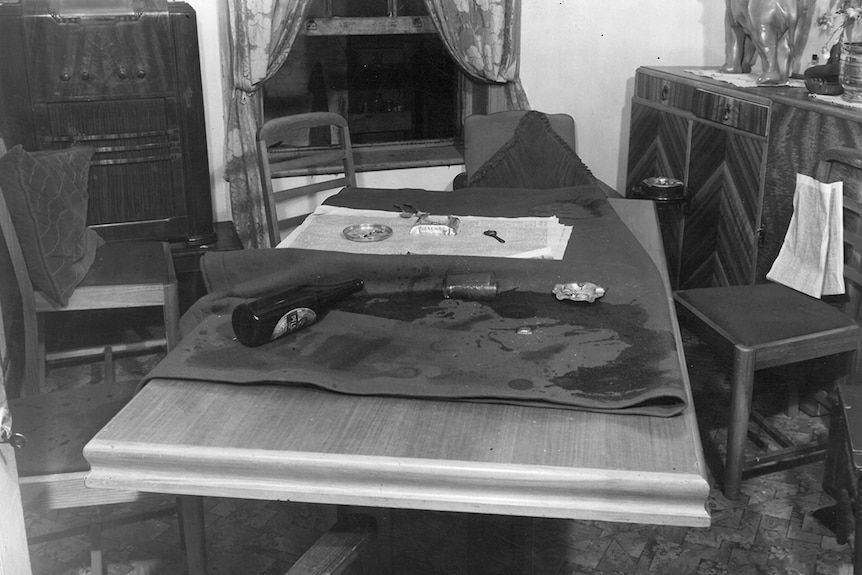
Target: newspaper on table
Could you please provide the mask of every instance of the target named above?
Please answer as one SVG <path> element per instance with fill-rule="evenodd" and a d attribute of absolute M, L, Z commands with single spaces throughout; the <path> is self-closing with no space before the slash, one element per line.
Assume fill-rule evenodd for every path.
<path fill-rule="evenodd" d="M 455 235 L 433 235 L 411 234 L 410 230 L 417 221 L 416 217 L 403 218 L 399 213 L 379 210 L 364 210 L 322 205 L 306 218 L 305 222 L 280 243 L 278 247 L 335 251 L 351 253 L 390 255 L 399 254 L 449 255 L 549 259 L 561 260 L 571 233 L 571 227 L 560 224 L 558 217 L 522 217 L 512 218 L 469 216 L 458 216 L 460 221 Z M 350 240 L 343 233 L 344 229 L 363 224 L 385 226 L 392 229 L 392 234 L 380 241 L 359 242 Z M 505 242 L 501 242 L 484 232 L 492 230 Z M 433 214 L 443 216 L 450 214 Z"/>

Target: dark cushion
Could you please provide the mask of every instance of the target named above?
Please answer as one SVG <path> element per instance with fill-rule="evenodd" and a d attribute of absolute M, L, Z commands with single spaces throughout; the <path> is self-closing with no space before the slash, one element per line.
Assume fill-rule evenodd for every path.
<path fill-rule="evenodd" d="M 467 187 L 488 187 L 545 189 L 566 187 L 592 183 L 597 181 L 588 168 L 569 145 L 553 130 L 547 117 L 540 112 L 530 111 L 520 121 L 511 139 L 502 146 L 496 153 L 468 178 Z"/>
<path fill-rule="evenodd" d="M 49 299 L 62 306 L 67 305 L 69 297 L 88 271 L 94 260 L 96 249 L 103 242 L 95 232 L 86 227 L 88 200 L 87 187 L 90 161 L 95 151 L 91 146 L 29 153 L 18 144 L 0 159 L 0 185 L 7 204 L 33 285 Z"/>
<path fill-rule="evenodd" d="M 854 320 L 840 310 L 820 300 L 779 284 L 767 283 L 750 285 L 700 288 L 676 291 L 673 298 L 685 307 L 695 309 L 714 328 L 727 335 L 731 342 L 751 347 L 854 325 Z M 683 314 L 680 314 L 680 323 L 686 324 Z"/>

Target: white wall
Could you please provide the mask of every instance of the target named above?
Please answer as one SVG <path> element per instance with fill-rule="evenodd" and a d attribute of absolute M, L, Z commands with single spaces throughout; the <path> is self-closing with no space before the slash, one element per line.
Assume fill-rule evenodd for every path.
<path fill-rule="evenodd" d="M 720 0 L 620 0 L 614 3 L 579 0 L 522 0 L 521 78 L 532 108 L 540 111 L 568 113 L 574 117 L 577 129 L 577 152 L 597 176 L 623 193 L 627 160 L 629 118 L 635 70 L 642 65 L 677 66 L 721 65 L 724 60 L 724 3 Z"/>
<path fill-rule="evenodd" d="M 598 177 L 622 191 L 625 177 L 630 105 L 635 69 L 642 65 L 721 65 L 723 61 L 724 39 L 723 25 L 724 3 L 719 0 L 619 0 L 615 3 L 580 0 L 522 0 L 521 77 L 532 108 L 547 112 L 570 113 L 576 119 L 579 154 Z M 225 1 L 186 0 L 197 11 L 215 216 L 219 220 L 231 219 L 227 187 L 223 179 L 224 112 L 220 50 L 226 45 L 219 22 L 224 20 Z M 371 187 L 424 187 L 428 189 L 445 189 L 457 168 L 429 168 L 424 170 L 410 170 L 358 174 L 359 184 Z"/>
<path fill-rule="evenodd" d="M 221 51 L 225 34 L 220 23 L 220 17 L 227 8 L 224 1 L 202 0 L 185 0 L 188 4 L 194 8 L 196 13 L 203 88 L 211 187 L 213 191 L 213 210 L 217 221 L 231 220 L 227 184 L 223 178 L 224 168 L 223 151 L 225 136 L 224 100 L 222 94 L 222 79 L 223 75 L 221 57 Z"/>

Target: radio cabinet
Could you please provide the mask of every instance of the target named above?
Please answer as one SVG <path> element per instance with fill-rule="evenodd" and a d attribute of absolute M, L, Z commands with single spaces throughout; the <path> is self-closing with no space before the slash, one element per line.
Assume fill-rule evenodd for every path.
<path fill-rule="evenodd" d="M 195 11 L 186 3 L 161 0 L 141 0 L 131 3 L 104 0 L 55 4 L 42 0 L 26 0 L 13 4 L 0 4 L 0 128 L 8 148 L 18 143 L 30 150 L 62 148 L 79 143 L 97 148 L 90 167 L 88 223 L 106 240 L 151 239 L 182 241 L 196 246 L 215 239 Z"/>

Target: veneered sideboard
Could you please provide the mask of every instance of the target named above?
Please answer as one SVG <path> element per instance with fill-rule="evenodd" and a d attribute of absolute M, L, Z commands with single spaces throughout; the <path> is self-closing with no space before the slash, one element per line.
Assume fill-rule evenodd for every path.
<path fill-rule="evenodd" d="M 684 181 L 688 198 L 685 214 L 676 224 L 663 226 L 666 242 L 674 245 L 678 253 L 669 255 L 672 276 L 677 278 L 676 287 L 687 288 L 714 285 L 734 285 L 762 282 L 780 248 L 793 210 L 792 203 L 797 172 L 814 176 L 819 153 L 834 146 L 862 147 L 862 111 L 812 98 L 803 87 L 741 88 L 686 71 L 680 67 L 644 67 L 637 69 L 632 104 L 627 176 L 627 195 L 646 178 L 662 175 Z"/>

